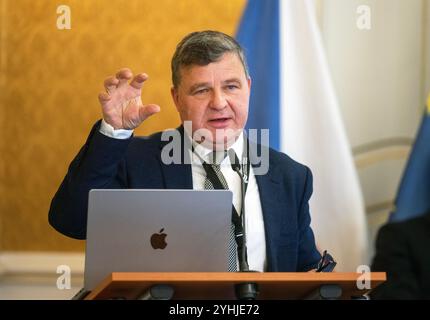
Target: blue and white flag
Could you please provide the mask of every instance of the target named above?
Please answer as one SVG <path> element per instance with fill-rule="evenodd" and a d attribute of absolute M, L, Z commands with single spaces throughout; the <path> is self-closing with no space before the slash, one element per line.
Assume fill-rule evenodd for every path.
<path fill-rule="evenodd" d="M 322 250 L 328 250 L 338 262 L 337 271 L 356 271 L 357 265 L 367 264 L 367 233 L 364 203 L 353 158 L 341 117 L 324 50 L 315 14 L 314 2 L 310 0 L 249 0 L 241 21 L 236 37 L 243 47 L 247 56 L 252 80 L 252 90 L 248 128 L 270 128 L 270 145 L 311 168 L 314 178 L 314 192 L 310 202 L 312 226 L 316 236 L 317 246 Z"/>
<path fill-rule="evenodd" d="M 424 214 L 430 211 L 430 94 L 427 101 L 427 108 L 421 124 L 405 170 L 402 179 L 396 198 L 396 206 L 394 211 L 390 217 L 390 222 L 407 220 Z"/>

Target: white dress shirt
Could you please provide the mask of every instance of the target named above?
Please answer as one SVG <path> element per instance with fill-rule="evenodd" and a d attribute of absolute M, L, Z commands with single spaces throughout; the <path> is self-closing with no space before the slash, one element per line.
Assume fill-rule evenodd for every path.
<path fill-rule="evenodd" d="M 249 269 L 264 272 L 266 268 L 266 249 L 264 223 L 259 193 L 258 187 L 252 167 L 250 167 L 248 185 L 245 198 L 247 249 Z M 190 157 L 192 164 L 192 168 L 193 190 L 204 190 L 204 182 L 206 178 L 206 173 L 202 165 L 201 159 L 210 163 L 208 156 L 212 151 L 212 149 L 208 149 L 198 144 L 193 150 L 198 156 L 192 154 L 190 149 Z M 229 157 L 226 157 L 221 163 L 221 171 L 224 176 L 229 188 L 233 193 L 233 204 L 239 214 L 241 210 L 241 181 L 239 175 L 232 169 Z M 124 129 L 116 130 L 102 119 L 101 126 L 99 130 L 101 133 L 112 138 L 121 139 L 127 139 L 132 135 L 133 131 Z M 237 140 L 231 147 L 235 152 L 240 160 L 243 153 L 244 143 L 243 132 L 240 136 Z"/>

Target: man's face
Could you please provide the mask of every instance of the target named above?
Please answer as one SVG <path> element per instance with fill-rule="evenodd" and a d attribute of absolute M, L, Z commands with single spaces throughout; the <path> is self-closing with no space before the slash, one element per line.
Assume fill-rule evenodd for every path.
<path fill-rule="evenodd" d="M 204 66 L 194 65 L 180 68 L 180 83 L 177 88 L 172 88 L 171 93 L 182 122 L 192 121 L 192 129 L 195 140 L 195 135 L 205 130 L 211 134 L 205 135 L 205 143 L 217 149 L 222 149 L 227 145 L 231 145 L 245 126 L 248 114 L 251 80 L 246 77 L 244 69 L 238 56 L 234 53 L 226 53 L 217 61 Z"/>

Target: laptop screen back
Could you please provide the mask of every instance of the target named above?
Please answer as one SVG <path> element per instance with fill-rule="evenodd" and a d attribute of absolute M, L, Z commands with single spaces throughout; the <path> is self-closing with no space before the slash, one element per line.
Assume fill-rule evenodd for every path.
<path fill-rule="evenodd" d="M 112 272 L 220 272 L 227 271 L 228 257 L 228 242 L 231 225 L 232 199 L 232 191 L 224 190 L 205 191 L 187 190 L 149 190 L 131 189 L 111 190 L 90 190 L 89 198 L 85 268 L 85 289 L 91 290 Z"/>

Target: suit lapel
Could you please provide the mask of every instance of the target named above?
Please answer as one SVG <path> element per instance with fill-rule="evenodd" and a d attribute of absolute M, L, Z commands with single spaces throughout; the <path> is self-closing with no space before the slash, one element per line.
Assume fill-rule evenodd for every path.
<path fill-rule="evenodd" d="M 160 151 L 157 155 L 158 160 L 161 166 L 163 174 L 165 186 L 166 189 L 193 189 L 192 172 L 189 156 L 189 152 L 187 148 L 184 148 L 184 133 L 183 126 L 179 126 L 175 131 L 179 133 L 180 141 L 175 141 L 176 147 L 180 149 L 181 155 L 181 160 L 179 164 L 172 163 L 168 164 L 163 163 L 161 156 L 161 150 L 171 141 L 160 141 Z"/>
<path fill-rule="evenodd" d="M 279 199 L 280 199 L 280 175 L 277 173 L 279 169 L 277 165 L 270 158 L 269 163 L 269 169 L 267 173 L 263 175 L 255 175 L 258 187 L 263 214 L 265 232 L 268 269 L 270 271 L 277 271 L 277 246 L 281 233 L 281 228 L 284 224 L 283 217 L 280 213 L 282 210 Z M 261 148 L 261 145 L 252 144 L 250 147 L 250 156 L 252 165 L 254 169 L 258 167 L 258 163 L 256 166 L 256 156 L 255 152 Z"/>

